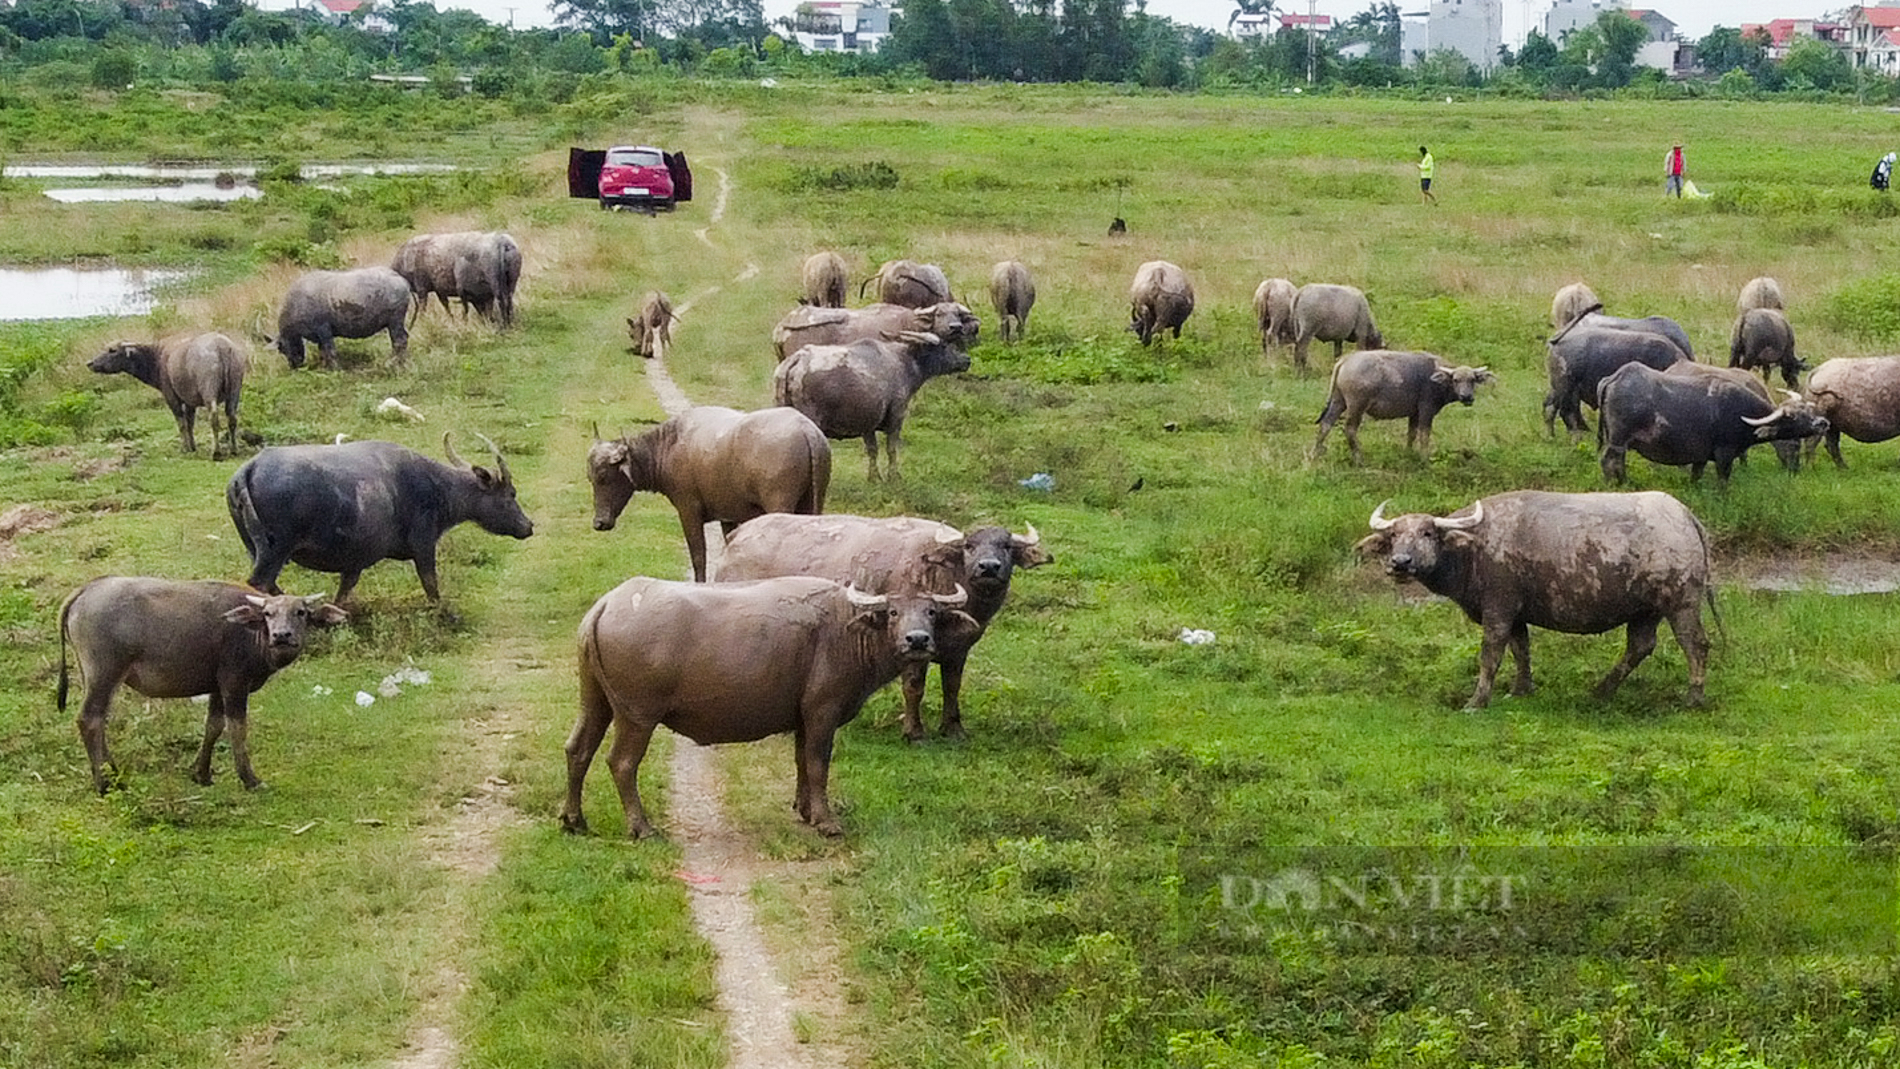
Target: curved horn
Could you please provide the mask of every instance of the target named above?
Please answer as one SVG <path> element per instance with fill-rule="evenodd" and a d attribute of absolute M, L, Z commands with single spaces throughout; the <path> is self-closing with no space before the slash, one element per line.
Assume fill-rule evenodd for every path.
<path fill-rule="evenodd" d="M 478 433 L 476 437 L 480 440 L 490 449 L 495 461 L 502 483 L 512 483 L 511 474 L 499 449 L 492 440 Z"/>
<path fill-rule="evenodd" d="M 458 455 L 451 443 L 451 432 L 445 431 L 443 437 L 443 445 L 446 455 L 450 462 L 459 467 L 469 467 L 471 466 Z"/>
<path fill-rule="evenodd" d="M 957 584 L 954 593 L 945 595 L 933 593 L 929 595 L 933 601 L 941 605 L 952 608 L 962 607 L 967 601 L 968 597 L 967 591 L 961 584 Z"/>
<path fill-rule="evenodd" d="M 867 594 L 859 590 L 853 584 L 847 584 L 844 591 L 846 597 L 849 603 L 855 607 L 862 609 L 882 608 L 888 605 L 888 597 L 880 595 Z"/>
<path fill-rule="evenodd" d="M 1379 504 L 1369 519 L 1369 525 L 1372 530 L 1381 531 L 1391 528 L 1397 521 L 1385 519 L 1383 512 L 1390 503 L 1388 499 Z"/>
<path fill-rule="evenodd" d="M 1782 391 L 1790 401 L 1802 399 L 1803 395 L 1797 391 L 1784 389 Z"/>
<path fill-rule="evenodd" d="M 1463 518 L 1434 518 L 1435 525 L 1442 530 L 1456 530 L 1473 528 L 1477 526 L 1483 521 L 1484 513 L 1482 501 L 1474 503 L 1474 510 L 1471 516 Z"/>
<path fill-rule="evenodd" d="M 605 441 L 600 437 L 597 420 L 591 423 L 591 430 L 594 443 L 599 443 Z"/>
<path fill-rule="evenodd" d="M 1040 543 L 1040 537 L 1036 528 L 1031 524 L 1026 524 L 1028 534 L 1022 538 L 1025 546 L 1038 546 Z"/>
<path fill-rule="evenodd" d="M 912 331 L 904 330 L 897 333 L 898 339 L 911 344 L 925 346 L 935 346 L 941 344 L 941 338 L 935 333 L 924 331 Z"/>
<path fill-rule="evenodd" d="M 1741 417 L 1742 421 L 1749 426 L 1760 427 L 1776 421 L 1783 414 L 1781 408 L 1776 410 L 1762 417 L 1753 418 L 1747 417 Z"/>

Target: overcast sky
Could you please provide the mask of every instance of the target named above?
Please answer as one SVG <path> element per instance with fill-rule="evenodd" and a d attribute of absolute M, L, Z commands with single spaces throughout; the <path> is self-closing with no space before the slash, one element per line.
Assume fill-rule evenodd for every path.
<path fill-rule="evenodd" d="M 1782 17 L 1816 17 L 1824 10 L 1817 0 L 1634 0 L 1632 6 L 1652 8 L 1677 23 L 1679 34 L 1692 40 L 1703 36 L 1715 25 L 1735 26 Z M 503 26 L 511 21 L 519 28 L 550 25 L 553 19 L 543 0 L 435 0 L 438 8 L 468 8 Z M 1235 8 L 1231 0 L 1148 0 L 1148 12 L 1183 23 L 1223 30 Z M 1516 47 L 1528 27 L 1534 27 L 1551 5 L 1549 0 L 1505 0 L 1504 41 Z M 1373 0 L 1316 0 L 1314 11 L 1343 19 L 1369 7 Z M 764 0 L 768 22 L 791 12 L 798 0 Z M 1281 10 L 1305 14 L 1308 0 L 1281 0 Z M 1401 11 L 1426 10 L 1428 0 L 1400 0 Z M 269 6 L 289 6 L 282 0 Z"/>

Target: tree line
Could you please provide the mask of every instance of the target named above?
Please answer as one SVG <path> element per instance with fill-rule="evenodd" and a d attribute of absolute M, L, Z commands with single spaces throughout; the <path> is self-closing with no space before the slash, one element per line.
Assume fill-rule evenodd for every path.
<path fill-rule="evenodd" d="M 78 80 L 113 89 L 142 80 L 197 82 L 265 78 L 312 81 L 358 78 L 377 72 L 433 72 L 448 86 L 470 76 L 476 91 L 492 95 L 549 85 L 548 76 L 666 68 L 718 76 L 810 72 L 834 75 L 919 76 L 940 80 L 1093 81 L 1188 89 L 1319 87 L 1405 90 L 1462 87 L 1526 96 L 1638 89 L 1663 94 L 1802 92 L 1894 99 L 1894 80 L 1854 69 L 1840 52 L 1816 40 L 1796 41 L 1783 59 L 1770 60 L 1767 39 L 1720 26 L 1696 43 L 1704 76 L 1684 83 L 1633 62 L 1646 37 L 1640 23 L 1612 11 L 1554 41 L 1533 31 L 1519 51 L 1503 49 L 1486 70 L 1449 48 L 1402 56 L 1399 6 L 1381 0 L 1315 38 L 1292 28 L 1245 39 L 1151 15 L 1141 0 L 906 0 L 889 38 L 872 54 L 801 53 L 787 19 L 768 25 L 759 0 L 554 0 L 555 27 L 514 30 L 463 10 L 439 10 L 425 0 L 371 0 L 340 20 L 315 6 L 269 13 L 237 0 L 19 0 L 0 10 L 0 72 L 43 83 Z M 1235 13 L 1271 14 L 1269 0 L 1238 0 Z"/>

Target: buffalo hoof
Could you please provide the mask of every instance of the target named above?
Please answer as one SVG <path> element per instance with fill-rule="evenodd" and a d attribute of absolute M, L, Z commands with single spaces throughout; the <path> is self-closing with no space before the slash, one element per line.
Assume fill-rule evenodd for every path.
<path fill-rule="evenodd" d="M 817 831 L 822 835 L 828 838 L 841 838 L 844 834 L 844 830 L 841 824 L 835 819 L 830 819 L 814 825 Z"/>
<path fill-rule="evenodd" d="M 959 721 L 941 725 L 940 734 L 946 740 L 960 742 L 967 741 L 969 735 Z"/>
<path fill-rule="evenodd" d="M 569 814 L 563 813 L 560 818 L 562 831 L 567 834 L 582 835 L 590 834 L 590 829 L 584 816 L 577 814 Z"/>
<path fill-rule="evenodd" d="M 1706 707 L 1706 699 L 1702 690 L 1699 688 L 1691 688 L 1687 696 L 1687 705 L 1691 708 L 1696 708 L 1698 709 Z"/>

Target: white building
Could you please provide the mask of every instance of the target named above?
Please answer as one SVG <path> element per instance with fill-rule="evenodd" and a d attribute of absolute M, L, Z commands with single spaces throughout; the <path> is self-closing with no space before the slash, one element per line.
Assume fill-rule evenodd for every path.
<path fill-rule="evenodd" d="M 792 17 L 794 39 L 805 52 L 872 53 L 891 32 L 891 8 L 874 0 L 809 0 L 798 5 Z"/>
<path fill-rule="evenodd" d="M 1479 70 L 1488 74 L 1496 67 L 1503 42 L 1503 0 L 1432 0 L 1429 8 L 1427 38 L 1429 50 L 1448 48 L 1460 53 Z"/>
<path fill-rule="evenodd" d="M 1557 0 L 1543 18 L 1541 34 L 1550 40 L 1560 45 L 1569 32 L 1577 28 L 1594 24 L 1603 11 L 1628 10 L 1628 0 Z"/>

